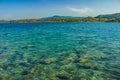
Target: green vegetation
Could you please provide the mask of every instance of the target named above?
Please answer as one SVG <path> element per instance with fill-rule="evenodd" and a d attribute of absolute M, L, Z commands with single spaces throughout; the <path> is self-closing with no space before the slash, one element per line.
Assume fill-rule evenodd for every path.
<path fill-rule="evenodd" d="M 91 17 L 87 17 L 82 19 L 80 18 L 58 18 L 45 20 L 37 19 L 29 19 L 15 20 L 0 20 L 1 23 L 3 23 L 6 22 L 4 23 L 9 22 L 7 23 L 12 22 L 120 22 L 120 18 L 106 19 L 108 18 L 97 18 Z"/>
<path fill-rule="evenodd" d="M 58 18 L 45 20 L 37 19 L 28 19 L 14 20 L 0 20 L 1 23 L 3 23 L 6 22 L 4 23 L 9 22 L 7 23 L 12 22 L 120 22 L 120 18 L 110 18 L 112 19 L 104 18 L 97 18 L 91 17 L 87 17 L 82 19 L 80 18 Z"/>
<path fill-rule="evenodd" d="M 55 16 L 49 17 L 38 19 L 28 19 L 14 20 L 0 20 L 0 22 L 3 22 L 1 23 L 6 22 L 120 22 L 120 13 L 116 13 L 116 14 L 101 15 L 99 15 L 95 17 L 89 17 L 91 16 L 85 17 L 78 17 L 64 16 Z"/>

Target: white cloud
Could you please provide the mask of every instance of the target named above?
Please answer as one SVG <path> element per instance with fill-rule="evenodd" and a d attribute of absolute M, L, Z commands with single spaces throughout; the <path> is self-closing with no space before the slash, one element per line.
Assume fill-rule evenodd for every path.
<path fill-rule="evenodd" d="M 89 8 L 85 7 L 87 8 L 79 8 L 67 7 L 67 9 L 82 16 L 92 16 L 93 12 L 93 10 Z"/>

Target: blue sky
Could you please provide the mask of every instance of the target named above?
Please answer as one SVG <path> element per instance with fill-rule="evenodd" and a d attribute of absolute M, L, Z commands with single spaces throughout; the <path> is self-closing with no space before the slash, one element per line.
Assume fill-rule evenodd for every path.
<path fill-rule="evenodd" d="M 19 19 L 34 18 L 38 18 L 50 16 L 56 15 L 69 16 L 95 16 L 99 14 L 103 14 L 118 13 L 120 12 L 120 0 L 0 0 L 0 19 Z"/>

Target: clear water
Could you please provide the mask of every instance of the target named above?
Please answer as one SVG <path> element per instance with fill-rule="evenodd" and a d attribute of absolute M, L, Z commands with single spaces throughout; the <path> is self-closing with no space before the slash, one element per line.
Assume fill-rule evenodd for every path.
<path fill-rule="evenodd" d="M 120 23 L 0 23 L 0 80 L 120 80 Z"/>

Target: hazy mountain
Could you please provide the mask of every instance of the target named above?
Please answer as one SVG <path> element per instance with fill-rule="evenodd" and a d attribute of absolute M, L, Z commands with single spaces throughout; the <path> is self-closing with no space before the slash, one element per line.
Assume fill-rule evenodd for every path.
<path fill-rule="evenodd" d="M 81 19 L 86 17 L 78 17 L 68 16 L 63 16 L 55 15 L 53 16 L 41 18 L 39 19 L 43 20 L 47 20 L 60 18 L 68 18 L 73 19 L 71 18 L 76 18 L 80 19 L 81 18 Z M 117 13 L 113 14 L 105 14 L 96 16 L 95 18 L 120 18 L 120 13 Z"/>
<path fill-rule="evenodd" d="M 41 18 L 39 19 L 46 20 L 52 19 L 63 18 L 86 18 L 84 17 L 79 17 L 67 16 L 62 16 L 56 15 L 54 16 Z"/>
<path fill-rule="evenodd" d="M 120 13 L 114 13 L 116 14 L 111 14 L 99 15 L 94 18 L 120 18 Z"/>

